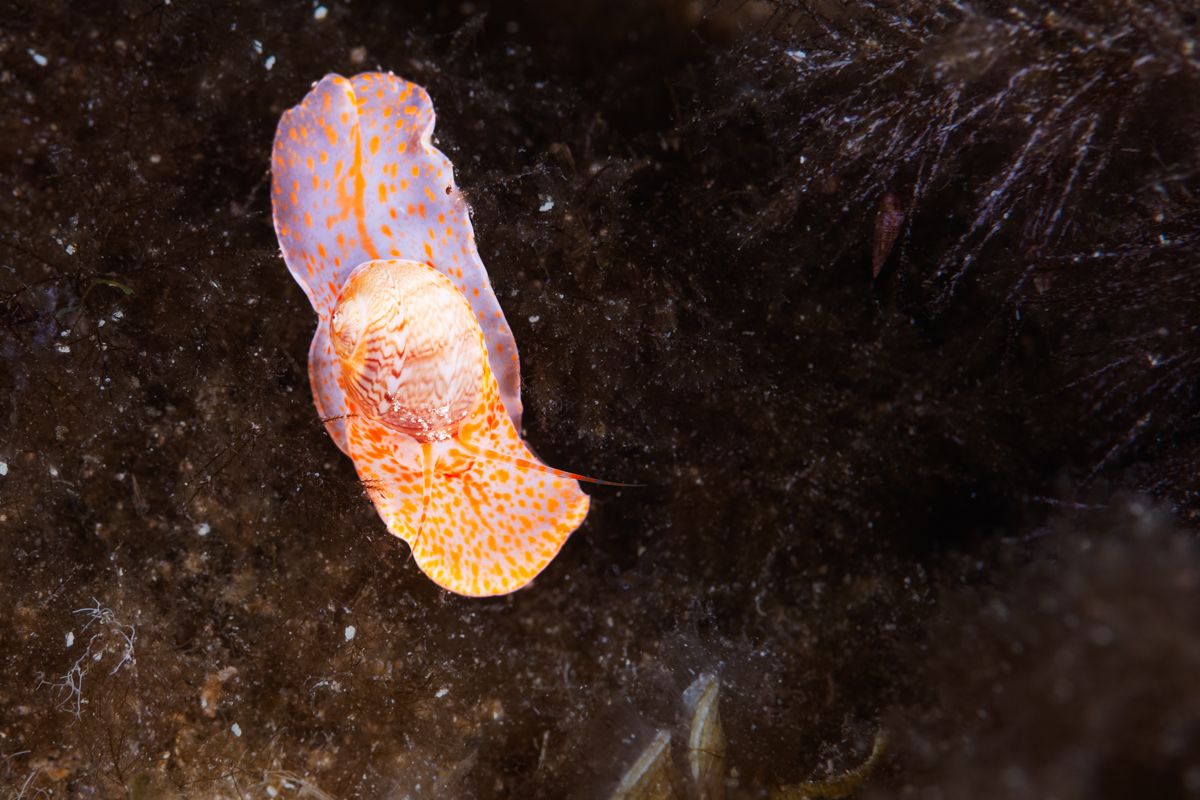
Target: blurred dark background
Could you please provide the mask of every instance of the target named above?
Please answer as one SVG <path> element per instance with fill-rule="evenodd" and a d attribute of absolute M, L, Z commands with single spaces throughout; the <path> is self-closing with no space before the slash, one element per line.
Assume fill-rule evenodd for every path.
<path fill-rule="evenodd" d="M 682 692 L 702 672 L 720 676 L 731 797 L 753 797 L 858 765 L 882 728 L 891 745 L 863 794 L 879 797 L 1200 797 L 1200 336 L 1200 19 L 1190 1 L 851 2 L 292 3 L 172 2 L 10 3 L 0 19 L 0 659 L 0 784 L 7 797 L 606 797 L 657 729 L 686 740 Z M 313 410 L 304 362 L 316 317 L 281 260 L 270 222 L 268 158 L 276 120 L 323 75 L 379 68 L 426 86 L 438 112 L 436 138 L 469 198 L 482 255 L 522 352 L 527 439 L 550 464 L 647 487 L 595 489 L 591 516 L 532 587 L 485 602 L 447 595 L 424 577 L 385 528 Z"/>

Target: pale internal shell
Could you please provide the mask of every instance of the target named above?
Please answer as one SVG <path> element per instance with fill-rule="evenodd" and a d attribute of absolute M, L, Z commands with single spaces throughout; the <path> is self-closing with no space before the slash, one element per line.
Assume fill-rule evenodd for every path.
<path fill-rule="evenodd" d="M 371 261 L 355 270 L 340 293 L 331 318 L 331 339 L 341 367 L 346 390 L 356 411 L 425 443 L 452 438 L 461 423 L 481 399 L 485 352 L 481 334 L 468 303 L 459 292 L 424 266 L 412 261 Z"/>

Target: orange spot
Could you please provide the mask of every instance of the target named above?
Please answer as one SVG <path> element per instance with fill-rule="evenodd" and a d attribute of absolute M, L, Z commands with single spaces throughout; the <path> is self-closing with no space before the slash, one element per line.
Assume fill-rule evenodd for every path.
<path fill-rule="evenodd" d="M 375 155 L 378 151 L 380 144 L 380 138 L 376 135 L 371 138 L 369 142 L 369 147 L 371 155 Z"/>

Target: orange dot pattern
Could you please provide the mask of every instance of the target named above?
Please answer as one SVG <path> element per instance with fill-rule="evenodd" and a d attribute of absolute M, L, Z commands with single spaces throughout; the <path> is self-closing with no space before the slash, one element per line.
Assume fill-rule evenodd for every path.
<path fill-rule="evenodd" d="M 453 439 L 424 445 L 361 414 L 348 419 L 348 446 L 357 470 L 388 530 L 409 543 L 418 566 L 433 580 L 450 591 L 467 596 L 488 596 L 509 593 L 526 585 L 547 566 L 588 513 L 589 500 L 572 477 L 545 469 L 521 439 L 502 403 L 497 382 L 488 365 L 480 329 L 479 356 L 483 370 L 481 397 Z M 424 470 L 432 462 L 432 481 L 426 490 Z"/>
<path fill-rule="evenodd" d="M 504 407 L 519 430 L 521 418 L 519 363 L 516 345 L 477 250 L 468 208 L 456 184 L 451 162 L 431 142 L 436 117 L 427 91 L 390 73 L 368 72 L 349 79 L 331 73 L 316 85 L 299 105 L 284 113 L 277 128 L 272 155 L 272 192 L 274 224 L 287 266 L 323 319 L 328 317 L 339 290 L 353 268 L 372 259 L 406 259 L 430 264 L 447 276 L 467 299 L 486 337 L 489 361 L 497 378 Z"/>
<path fill-rule="evenodd" d="M 430 142 L 435 118 L 426 90 L 389 74 L 365 73 L 348 80 L 332 74 L 316 85 L 300 105 L 283 114 L 276 135 L 272 158 L 274 224 L 287 266 L 305 291 L 320 319 L 309 352 L 309 371 L 315 405 L 335 443 L 354 461 L 358 474 L 390 532 L 410 543 L 417 566 L 442 587 L 465 596 L 497 596 L 523 587 L 546 567 L 586 516 L 590 502 L 572 476 L 544 467 L 520 438 L 519 363 L 515 344 L 476 248 L 468 210 L 454 182 L 452 165 Z M 452 439 L 425 444 L 389 428 L 353 406 L 344 389 L 341 365 L 330 341 L 329 322 L 342 287 L 354 268 L 375 258 L 420 261 L 455 288 L 470 306 L 477 324 L 483 377 L 480 398 Z"/>

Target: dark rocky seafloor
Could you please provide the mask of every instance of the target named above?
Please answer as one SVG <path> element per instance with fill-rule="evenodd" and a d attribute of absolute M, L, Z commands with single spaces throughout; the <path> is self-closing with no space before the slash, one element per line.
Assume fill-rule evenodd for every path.
<path fill-rule="evenodd" d="M 750 798 L 854 767 L 884 728 L 890 747 L 860 794 L 871 798 L 1200 798 L 1200 14 L 1187 0 L 727 3 L 227 3 L 126 1 L 113 3 L 15 2 L 0 24 L 0 797 L 606 798 L 658 729 L 686 740 L 681 694 L 702 672 L 720 676 L 731 798 Z M 304 363 L 316 316 L 283 264 L 270 220 L 269 155 L 276 120 L 321 76 L 382 67 L 426 86 L 439 114 L 436 136 L 469 199 L 482 255 L 522 352 L 527 439 L 551 465 L 646 487 L 594 487 L 591 516 L 530 588 L 490 601 L 452 597 L 424 577 L 386 530 L 313 409 Z"/>

